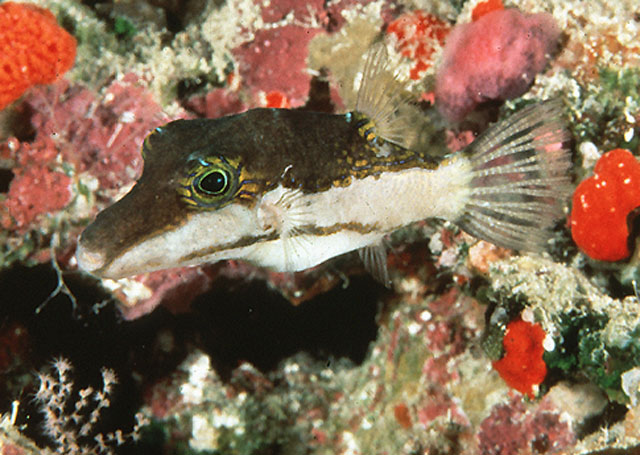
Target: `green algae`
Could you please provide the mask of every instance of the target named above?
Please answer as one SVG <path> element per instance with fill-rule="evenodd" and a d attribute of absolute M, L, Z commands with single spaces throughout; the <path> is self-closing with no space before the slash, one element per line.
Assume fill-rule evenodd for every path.
<path fill-rule="evenodd" d="M 605 391 L 609 398 L 620 403 L 628 403 L 629 399 L 621 388 L 621 375 L 628 370 L 640 365 L 640 343 L 637 342 L 640 329 L 636 329 L 630 335 L 634 341 L 624 347 L 610 346 L 604 343 L 598 332 L 585 330 L 581 334 L 579 345 L 579 370 Z"/>
<path fill-rule="evenodd" d="M 494 325 L 492 324 L 487 327 L 485 334 L 482 340 L 482 347 L 484 352 L 490 360 L 495 361 L 500 359 L 504 354 L 503 340 L 505 333 L 505 329 L 503 325 Z"/>
<path fill-rule="evenodd" d="M 129 19 L 124 16 L 119 16 L 115 18 L 113 26 L 113 30 L 117 37 L 122 40 L 128 40 L 132 38 L 139 32 L 136 27 Z"/>
<path fill-rule="evenodd" d="M 32 259 L 32 254 L 38 248 L 42 246 L 42 236 L 36 232 L 29 232 L 20 238 L 19 244 L 15 239 L 10 236 L 9 232 L 3 230 L 0 233 L 0 241 L 2 245 L 0 248 L 0 268 L 5 269 L 18 262 L 27 265 L 37 265 L 39 262 Z"/>
<path fill-rule="evenodd" d="M 599 76 L 598 83 L 580 87 L 580 96 L 574 109 L 574 117 L 572 123 L 574 136 L 582 141 L 591 141 L 606 151 L 616 148 L 626 148 L 634 151 L 640 143 L 638 136 L 638 127 L 634 119 L 640 114 L 640 68 L 601 68 L 597 71 Z M 634 130 L 634 134 L 628 136 L 624 134 L 630 129 Z"/>

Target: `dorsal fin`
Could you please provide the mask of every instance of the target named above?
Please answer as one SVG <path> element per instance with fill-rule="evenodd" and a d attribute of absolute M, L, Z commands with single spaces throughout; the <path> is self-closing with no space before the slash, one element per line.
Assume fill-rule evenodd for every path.
<path fill-rule="evenodd" d="M 355 110 L 369 118 L 375 127 L 375 135 L 388 142 L 403 146 L 406 146 L 407 127 L 398 113 L 399 109 L 406 104 L 406 99 L 401 92 L 402 85 L 388 69 L 389 58 L 385 44 L 380 42 L 373 45 L 368 51 L 361 82 L 357 96 Z"/>

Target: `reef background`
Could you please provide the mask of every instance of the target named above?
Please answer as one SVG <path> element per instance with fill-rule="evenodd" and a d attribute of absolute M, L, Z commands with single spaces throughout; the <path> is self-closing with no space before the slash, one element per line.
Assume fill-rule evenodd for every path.
<path fill-rule="evenodd" d="M 525 93 L 506 101 L 483 104 L 461 123 L 447 123 L 432 105 L 445 38 L 454 25 L 471 22 L 479 1 L 226 0 L 71 1 L 43 0 L 31 2 L 51 11 L 77 42 L 76 64 L 53 84 L 35 86 L 0 113 L 0 412 L 0 454 L 68 452 L 69 442 L 48 438 L 42 402 L 35 400 L 47 370 L 56 381 L 53 359 L 68 359 L 73 368 L 63 382 L 71 387 L 60 415 L 70 415 L 86 386 L 100 391 L 102 368 L 112 369 L 119 378 L 99 419 L 86 436 L 71 423 L 64 429 L 86 446 L 81 453 L 98 453 L 96 435 L 129 434 L 139 411 L 149 423 L 140 429 L 137 446 L 128 440 L 112 453 L 337 454 L 465 454 L 616 453 L 615 448 L 639 451 L 640 315 L 636 286 L 637 256 L 611 264 L 593 260 L 578 250 L 564 221 L 558 224 L 550 254 L 521 255 L 475 240 L 448 223 L 426 222 L 393 234 L 388 258 L 393 287 L 387 291 L 364 272 L 356 257 L 348 256 L 296 275 L 275 274 L 233 261 L 189 269 L 158 272 L 120 281 L 98 280 L 77 271 L 74 256 L 77 236 L 97 212 L 129 191 L 142 168 L 141 143 L 150 130 L 172 119 L 221 116 L 260 106 L 301 108 L 339 113 L 352 106 L 364 54 L 374 40 L 382 38 L 414 105 L 405 115 L 417 133 L 410 145 L 443 153 L 459 149 L 488 124 L 533 101 L 561 97 L 575 142 L 574 171 L 576 183 L 590 174 L 601 153 L 620 147 L 640 154 L 640 8 L 635 1 L 516 1 L 505 4 L 527 13 L 550 13 L 560 32 L 559 47 Z M 539 380 L 525 373 L 535 366 L 545 372 Z M 509 358 L 505 335 L 517 346 Z"/>

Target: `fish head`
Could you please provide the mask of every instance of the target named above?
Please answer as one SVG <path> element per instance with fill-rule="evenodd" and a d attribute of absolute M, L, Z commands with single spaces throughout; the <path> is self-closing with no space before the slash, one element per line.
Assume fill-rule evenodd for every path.
<path fill-rule="evenodd" d="M 257 187 L 247 176 L 244 164 L 246 154 L 251 152 L 251 145 L 238 143 L 233 117 L 220 119 L 178 120 L 156 129 L 146 139 L 143 146 L 144 168 L 140 178 L 128 194 L 98 214 L 94 222 L 85 229 L 79 240 L 76 256 L 80 268 L 101 277 L 114 279 L 160 269 L 197 264 L 235 257 L 234 250 L 265 235 L 264 228 L 258 221 L 252 208 Z"/>

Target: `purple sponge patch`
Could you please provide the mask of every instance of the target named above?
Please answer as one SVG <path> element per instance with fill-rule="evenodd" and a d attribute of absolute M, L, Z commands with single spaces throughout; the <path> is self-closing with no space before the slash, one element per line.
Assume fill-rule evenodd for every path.
<path fill-rule="evenodd" d="M 460 121 L 480 103 L 491 100 L 503 100 L 516 97 L 524 93 L 531 85 L 536 74 L 543 70 L 558 43 L 560 31 L 552 16 L 546 13 L 532 14 L 525 14 L 515 9 L 505 9 L 491 12 L 483 16 L 475 22 L 459 25 L 452 30 L 445 44 L 443 60 L 436 77 L 436 104 L 442 114 L 451 121 Z"/>

